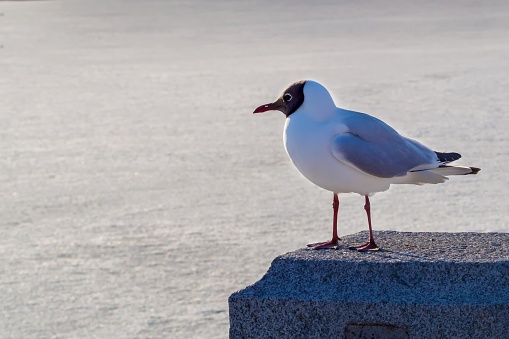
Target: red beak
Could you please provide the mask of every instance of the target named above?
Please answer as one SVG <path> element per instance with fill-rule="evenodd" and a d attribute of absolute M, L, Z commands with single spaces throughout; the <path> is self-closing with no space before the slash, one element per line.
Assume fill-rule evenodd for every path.
<path fill-rule="evenodd" d="M 261 113 L 272 110 L 277 110 L 276 105 L 275 107 L 274 103 L 271 103 L 267 104 L 260 106 L 254 110 L 253 114 L 257 113 Z"/>

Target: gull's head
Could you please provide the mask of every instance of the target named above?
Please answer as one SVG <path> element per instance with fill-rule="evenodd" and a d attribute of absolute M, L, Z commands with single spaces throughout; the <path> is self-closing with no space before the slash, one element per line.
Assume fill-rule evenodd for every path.
<path fill-rule="evenodd" d="M 304 101 L 304 88 L 307 82 L 306 80 L 302 80 L 291 84 L 283 91 L 276 101 L 257 107 L 253 113 L 260 113 L 272 110 L 279 110 L 288 117 L 293 113 L 301 106 Z"/>
<path fill-rule="evenodd" d="M 334 104 L 330 95 L 326 88 L 317 82 L 309 80 L 302 80 L 288 85 L 275 102 L 262 105 L 255 109 L 253 113 L 260 113 L 272 110 L 280 110 L 287 118 L 305 104 L 308 105 L 322 105 L 330 103 Z"/>

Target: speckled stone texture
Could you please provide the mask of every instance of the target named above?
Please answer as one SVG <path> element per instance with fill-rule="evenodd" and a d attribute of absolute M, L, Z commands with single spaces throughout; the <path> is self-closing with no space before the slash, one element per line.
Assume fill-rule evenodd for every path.
<path fill-rule="evenodd" d="M 375 233 L 375 238 L 382 251 L 363 253 L 348 250 L 348 246 L 359 244 L 368 240 L 366 231 L 344 237 L 339 250 L 319 250 L 301 249 L 277 257 L 264 277 L 253 285 L 231 295 L 229 299 L 230 323 L 230 338 L 509 338 L 509 233 L 410 233 L 383 231 Z"/>

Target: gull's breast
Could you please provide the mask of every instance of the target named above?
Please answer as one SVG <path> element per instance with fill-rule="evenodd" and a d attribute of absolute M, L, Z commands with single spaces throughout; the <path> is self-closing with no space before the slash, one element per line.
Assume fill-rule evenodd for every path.
<path fill-rule="evenodd" d="M 305 177 L 316 185 L 326 190 L 338 193 L 348 193 L 353 192 L 365 195 L 387 190 L 391 182 L 387 179 L 374 177 L 337 159 L 331 152 L 331 144 L 333 137 L 346 128 L 342 128 L 339 122 L 334 123 L 330 121 L 314 121 L 303 115 L 294 114 L 287 118 L 284 131 L 284 142 L 285 148 L 292 162 Z"/>

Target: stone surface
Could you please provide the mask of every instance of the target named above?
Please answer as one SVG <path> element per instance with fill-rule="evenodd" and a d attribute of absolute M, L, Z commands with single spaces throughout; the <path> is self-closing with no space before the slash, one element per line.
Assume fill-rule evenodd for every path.
<path fill-rule="evenodd" d="M 352 324 L 348 324 L 345 329 L 345 339 L 356 339 L 360 338 L 365 339 L 377 338 L 394 339 L 404 339 L 409 338 L 408 332 L 405 329 L 391 325 L 374 325 L 366 324 L 362 325 Z"/>
<path fill-rule="evenodd" d="M 339 337 L 348 338 L 404 338 L 509 337 L 509 234 L 501 233 L 406 233 L 386 231 L 375 233 L 375 238 L 382 251 L 363 253 L 347 250 L 348 246 L 364 242 L 368 233 L 362 232 L 344 237 L 343 246 L 336 250 L 317 250 L 302 249 L 277 257 L 264 277 L 253 285 L 231 295 L 229 300 L 230 312 L 230 338 L 309 338 Z"/>

